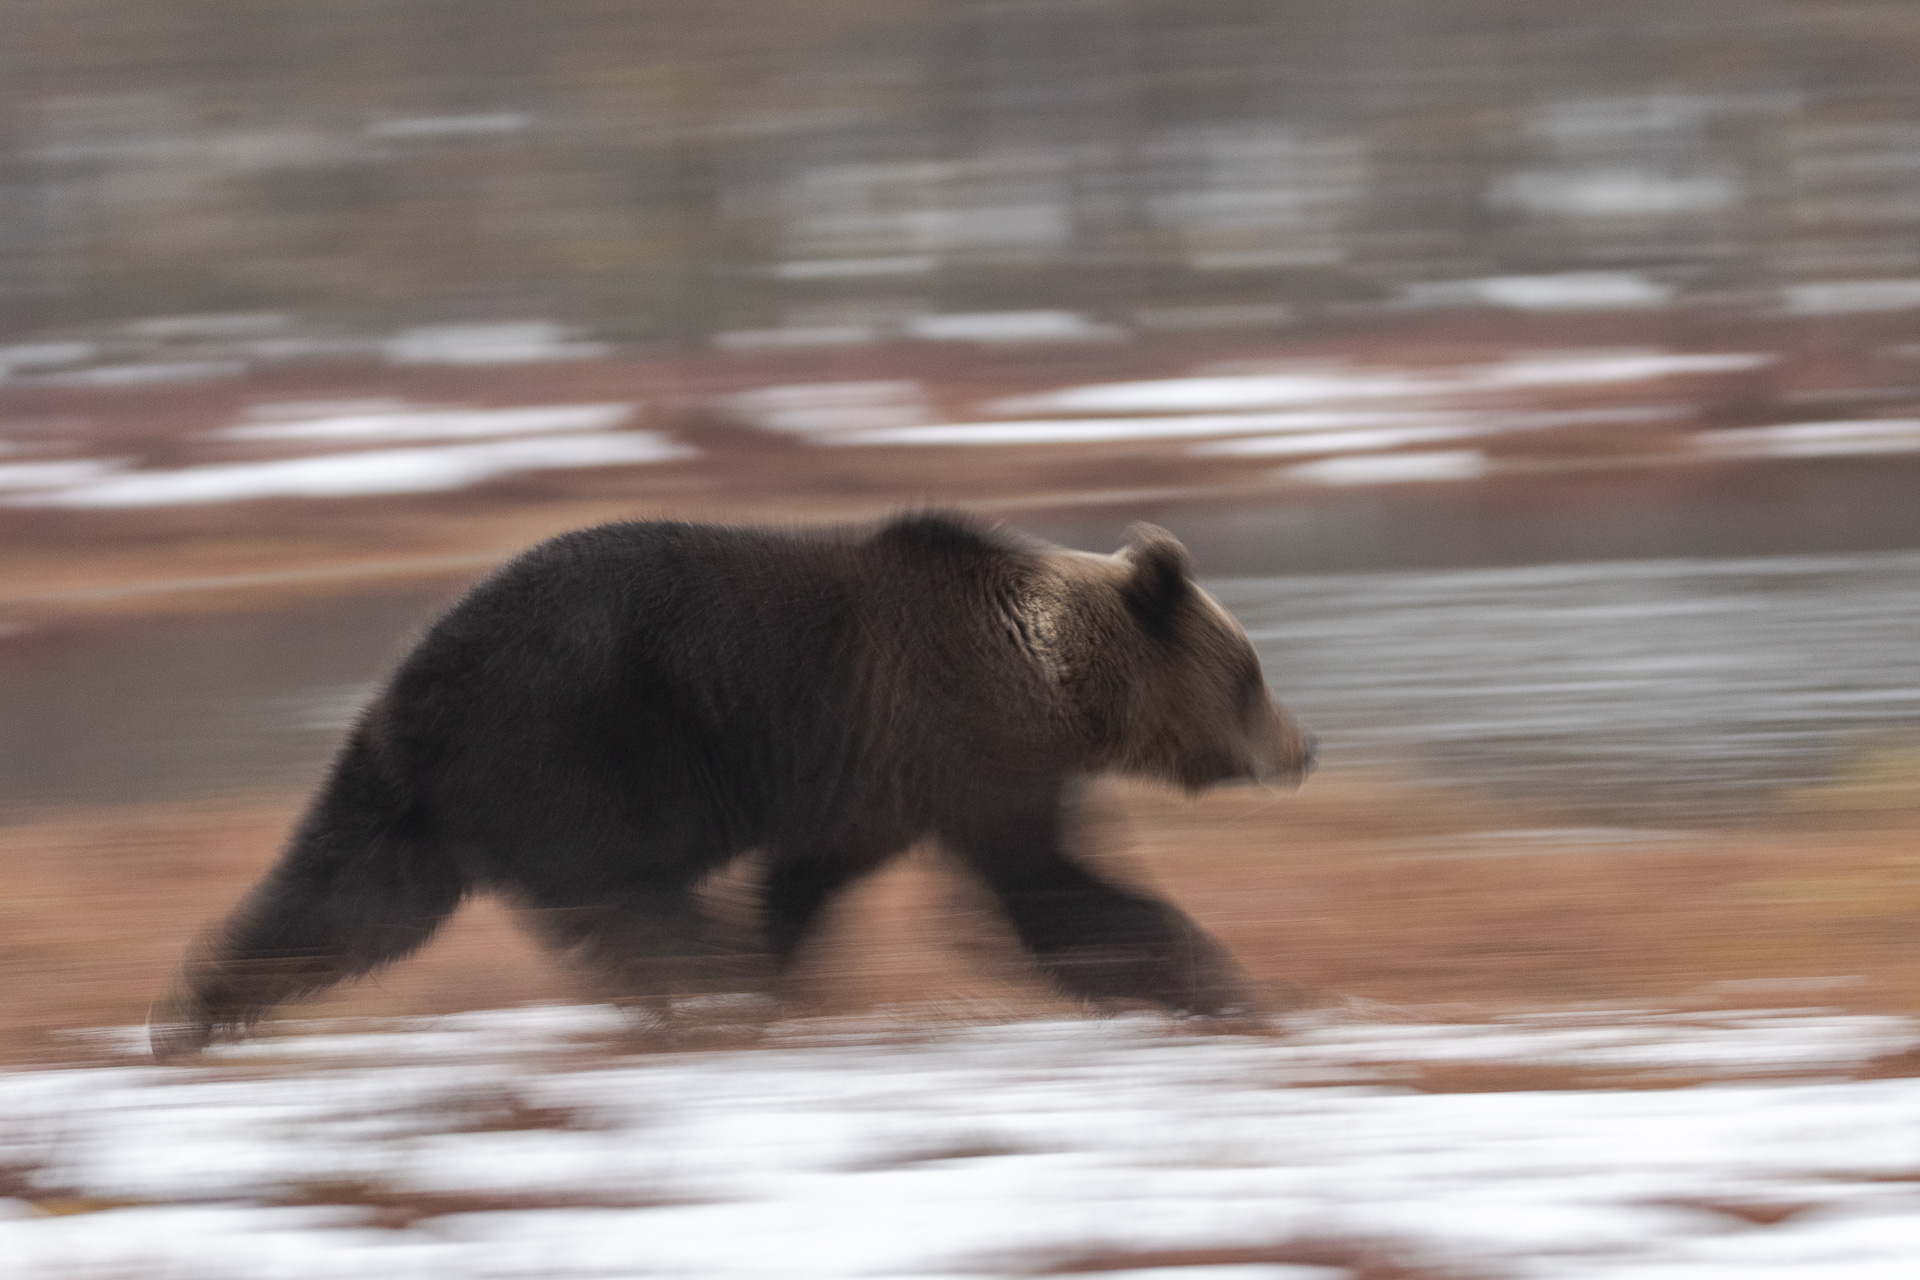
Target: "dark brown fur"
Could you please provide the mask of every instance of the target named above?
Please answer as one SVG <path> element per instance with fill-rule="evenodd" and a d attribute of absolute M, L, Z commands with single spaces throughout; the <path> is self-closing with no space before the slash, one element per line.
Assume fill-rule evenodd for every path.
<path fill-rule="evenodd" d="M 1298 778 L 1311 762 L 1302 735 L 1268 695 L 1246 636 L 1191 580 L 1184 550 L 1162 530 L 1142 529 L 1119 557 L 1098 557 L 1033 543 L 947 515 L 909 515 L 875 529 L 800 534 L 668 523 L 613 524 L 565 535 L 534 548 L 479 585 L 432 628 L 357 723 L 278 864 L 197 951 L 152 1029 L 156 1054 L 168 1058 L 245 1029 L 276 1005 L 372 970 L 414 950 L 468 893 L 498 892 L 536 910 L 547 941 L 588 965 L 613 991 L 661 996 L 740 985 L 787 962 L 831 897 L 914 842 L 932 835 L 983 880 L 1042 969 L 1065 991 L 1087 998 L 1135 997 L 1190 1011 L 1217 1012 L 1246 999 L 1232 960 L 1174 906 L 1096 877 L 1067 854 L 1078 781 L 1099 772 L 1147 773 L 1192 789 L 1229 781 Z M 762 937 L 730 939 L 702 912 L 695 886 L 712 871 L 753 850 L 765 857 Z"/>

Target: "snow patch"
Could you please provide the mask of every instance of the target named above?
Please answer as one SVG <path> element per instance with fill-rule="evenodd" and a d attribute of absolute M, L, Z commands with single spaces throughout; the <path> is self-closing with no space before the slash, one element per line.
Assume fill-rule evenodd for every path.
<path fill-rule="evenodd" d="M 4 505 L 86 508 L 150 507 L 280 497 L 338 497 L 445 491 L 465 487 L 510 474 L 547 469 L 562 469 L 663 462 L 696 456 L 697 451 L 653 432 L 606 432 L 444 447 L 382 450 L 260 462 L 206 465 L 165 471 L 132 472 L 41 493 L 24 494 L 1 500 Z"/>
<path fill-rule="evenodd" d="M 1720 456 L 1801 458 L 1913 452 L 1920 451 L 1920 419 L 1865 420 L 1804 423 L 1769 427 L 1728 429 L 1697 433 L 1692 440 L 1697 449 Z"/>
<path fill-rule="evenodd" d="M 347 405 L 329 413 L 318 405 L 262 405 L 248 414 L 270 420 L 211 432 L 217 438 L 237 440 L 326 440 L 439 439 L 608 430 L 628 421 L 638 407 L 631 403 L 530 406 L 489 409 L 408 409 L 393 401 L 377 400 Z M 315 408 L 321 410 L 310 418 L 304 415 Z"/>
<path fill-rule="evenodd" d="M 1812 315 L 1892 311 L 1920 307 L 1920 279 L 1886 279 L 1814 282 L 1786 286 L 1781 291 L 1785 309 L 1789 314 Z"/>
<path fill-rule="evenodd" d="M 1354 1273 L 1349 1268 L 1288 1264 L 1259 1264 L 1203 1265 L 1105 1271 L 1097 1273 L 1099 1280 L 1350 1280 Z"/>
<path fill-rule="evenodd" d="M 938 267 L 938 259 L 930 255 L 889 255 L 846 258 L 794 260 L 777 264 L 773 272 L 780 278 L 792 280 L 837 279 L 926 274 Z"/>
<path fill-rule="evenodd" d="M 34 385 L 59 386 L 114 387 L 215 380 L 242 376 L 248 371 L 244 362 L 212 360 L 208 361 L 154 361 L 102 366 L 65 372 L 37 374 L 21 379 Z"/>
<path fill-rule="evenodd" d="M 1349 485 L 1463 480 L 1480 478 L 1488 473 L 1488 463 L 1484 454 L 1477 450 L 1334 457 L 1285 468 L 1278 474 L 1283 479 L 1299 483 L 1342 486 Z"/>
<path fill-rule="evenodd" d="M 1200 376 L 1093 385 L 995 401 L 986 407 L 993 414 L 1189 413 L 1269 408 L 1352 399 L 1407 396 L 1431 391 L 1432 381 L 1397 372 L 1357 373 L 1304 371 L 1299 373 Z"/>
<path fill-rule="evenodd" d="M 917 381 L 894 380 L 777 385 L 734 394 L 725 400 L 726 407 L 762 429 L 805 436 L 831 432 L 886 432 L 924 422 L 927 415 L 923 390 Z"/>
<path fill-rule="evenodd" d="M 1641 273 L 1592 271 L 1533 275 L 1514 275 L 1410 284 L 1401 290 L 1401 299 L 1412 306 L 1493 306 L 1533 312 L 1580 311 L 1655 308 L 1668 304 L 1677 291 L 1674 286 L 1653 281 Z"/>
<path fill-rule="evenodd" d="M 283 312 L 238 312 L 167 315 L 143 318 L 126 324 L 127 331 L 142 337 L 164 341 L 219 340 L 264 335 L 284 330 L 292 323 L 292 317 Z"/>
<path fill-rule="evenodd" d="M 1360 399 L 1450 395 L 1517 388 L 1615 383 L 1755 369 L 1773 362 L 1774 356 L 1763 354 L 1598 350 L 1528 354 L 1492 364 L 1418 374 L 1400 370 L 1303 370 L 1299 372 L 1199 376 L 1094 385 L 999 400 L 986 407 L 996 415 L 1196 412 L 1269 408 Z"/>
<path fill-rule="evenodd" d="M 1285 413 L 1279 414 L 1221 414 L 955 423 L 841 432 L 828 437 L 826 443 L 852 445 L 993 445 L 1086 443 L 1221 436 L 1249 433 L 1286 432 L 1290 441 L 1362 435 L 1361 427 L 1374 434 L 1394 434 L 1412 439 L 1429 438 L 1421 432 L 1438 432 L 1448 435 L 1476 433 L 1467 426 L 1384 426 L 1390 423 L 1464 423 L 1452 414 Z M 1325 451 L 1326 445 L 1309 445 L 1305 451 Z"/>
<path fill-rule="evenodd" d="M 872 325 L 844 325 L 798 326 L 773 329 L 727 331 L 716 335 L 713 342 L 722 349 L 743 351 L 769 349 L 850 346 L 864 345 L 877 341 L 879 333 Z"/>
<path fill-rule="evenodd" d="M 901 325 L 905 336 L 928 341 L 950 341 L 989 344 L 1113 341 L 1126 337 L 1125 331 L 1115 326 L 1094 322 L 1074 312 L 1057 310 L 933 314 L 910 316 Z"/>
<path fill-rule="evenodd" d="M 0 491 L 17 490 L 57 489 L 89 483 L 123 470 L 127 466 L 128 459 L 82 460 L 52 461 L 0 465 Z"/>
<path fill-rule="evenodd" d="M 606 343 L 571 340 L 564 326 L 548 321 L 524 321 L 411 327 L 383 343 L 384 357 L 392 363 L 475 365 L 593 359 L 605 355 L 609 349 Z"/>
<path fill-rule="evenodd" d="M 0 1073 L 0 1157 L 63 1198 L 64 1216 L 44 1216 L 32 1198 L 0 1203 L 0 1250 L 19 1274 L 53 1277 L 122 1274 L 322 1280 L 372 1274 L 438 1280 L 527 1275 L 810 1279 L 1028 1275 L 1090 1255 L 1284 1247 L 1302 1239 L 1392 1250 L 1414 1267 L 1597 1279 L 1772 1274 L 1851 1280 L 1906 1274 L 1920 1241 L 1911 1136 L 1920 1121 L 1920 1081 L 1836 1078 L 1867 1058 L 1910 1046 L 1916 1028 L 1905 1019 L 1806 1014 L 1555 1013 L 1466 1025 L 1358 1020 L 1351 1012 L 1295 1016 L 1258 1035 L 1195 1035 L 1151 1017 L 941 1027 L 871 1018 L 776 1025 L 763 1048 L 726 1053 L 621 1054 L 590 1043 L 618 1026 L 608 1011 L 545 1006 L 376 1025 L 348 1035 L 320 1023 L 195 1069 L 140 1066 Z M 1728 1071 L 1750 1082 L 1686 1088 L 1430 1093 L 1381 1086 L 1379 1073 L 1394 1064 L 1499 1062 Z M 1172 1275 L 1322 1280 L 1345 1268 L 1239 1264 L 1176 1268 Z M 1759 1227 L 1711 1205 L 1782 1205 L 1784 1219 Z M 413 1217 L 377 1230 L 382 1204 Z"/>
<path fill-rule="evenodd" d="M 1775 361 L 1773 355 L 1744 353 L 1674 353 L 1649 351 L 1588 352 L 1578 351 L 1527 356 L 1463 372 L 1462 381 L 1471 385 L 1494 388 L 1597 384 L 1654 380 L 1667 377 L 1743 371 L 1763 367 Z"/>
<path fill-rule="evenodd" d="M 0 346 L 0 379 L 15 371 L 42 371 L 91 362 L 99 356 L 99 347 L 95 343 L 83 341 L 43 341 Z"/>

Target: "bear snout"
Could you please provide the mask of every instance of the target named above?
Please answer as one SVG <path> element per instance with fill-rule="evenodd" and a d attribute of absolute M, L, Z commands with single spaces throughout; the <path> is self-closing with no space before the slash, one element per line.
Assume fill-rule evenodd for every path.
<path fill-rule="evenodd" d="M 1263 733 L 1252 755 L 1252 780 L 1259 785 L 1281 784 L 1299 786 L 1314 768 L 1317 760 L 1318 737 L 1301 726 L 1278 702 L 1270 702 L 1270 714 L 1264 717 Z"/>

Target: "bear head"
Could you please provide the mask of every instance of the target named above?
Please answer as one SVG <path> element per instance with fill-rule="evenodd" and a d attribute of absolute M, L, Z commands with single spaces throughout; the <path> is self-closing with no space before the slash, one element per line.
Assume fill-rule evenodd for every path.
<path fill-rule="evenodd" d="M 1020 594 L 1019 627 L 1027 647 L 1039 660 L 1095 769 L 1152 777 L 1194 791 L 1227 784 L 1297 784 L 1313 766 L 1313 739 L 1269 693 L 1252 643 L 1232 616 L 1193 580 L 1190 560 L 1182 544 L 1164 529 L 1139 523 L 1130 528 L 1125 548 L 1111 557 L 1050 547 Z"/>

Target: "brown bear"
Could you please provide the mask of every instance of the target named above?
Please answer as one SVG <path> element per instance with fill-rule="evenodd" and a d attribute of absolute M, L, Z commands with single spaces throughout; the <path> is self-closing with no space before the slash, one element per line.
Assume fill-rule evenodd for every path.
<path fill-rule="evenodd" d="M 434 625 L 361 715 L 275 867 L 200 945 L 152 1023 L 152 1048 L 163 1060 L 245 1031 L 275 1005 L 373 970 L 415 950 L 469 893 L 495 892 L 531 909 L 546 942 L 591 967 L 615 990 L 655 996 L 727 986 L 755 966 L 778 973 L 833 895 L 917 841 L 932 836 L 982 881 L 1046 976 L 1075 997 L 1144 999 L 1178 1010 L 1218 1014 L 1246 1001 L 1242 979 L 1225 952 L 1174 906 L 1100 878 L 1069 856 L 1078 783 L 1101 772 L 1146 775 L 1194 790 L 1229 782 L 1297 781 L 1311 765 L 1310 741 L 1270 695 L 1245 632 L 1193 581 L 1184 548 L 1162 529 L 1136 525 L 1126 549 L 1111 557 L 1058 548 L 946 513 L 914 513 L 881 525 L 796 533 L 666 522 L 617 523 L 565 534 L 532 548 L 481 583 Z M 743 943 L 715 925 L 696 890 L 703 878 L 749 852 L 761 858 L 759 938 Z"/>

